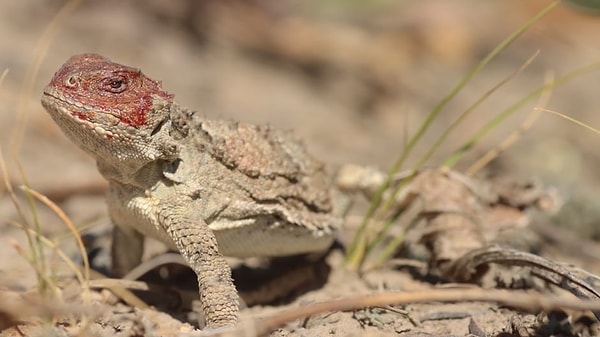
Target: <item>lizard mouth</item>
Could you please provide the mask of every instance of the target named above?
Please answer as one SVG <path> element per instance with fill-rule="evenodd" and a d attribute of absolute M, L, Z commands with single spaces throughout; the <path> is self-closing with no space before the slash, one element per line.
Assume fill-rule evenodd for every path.
<path fill-rule="evenodd" d="M 53 119 L 57 120 L 61 120 L 69 124 L 75 123 L 95 133 L 101 137 L 111 139 L 115 137 L 115 134 L 106 128 L 117 125 L 120 121 L 116 116 L 106 113 L 99 113 L 93 108 L 63 97 L 50 90 L 45 90 L 42 95 L 41 103 L 50 114 Z"/>
<path fill-rule="evenodd" d="M 49 111 L 62 112 L 71 112 L 72 115 L 76 115 L 73 112 L 77 111 L 77 117 L 82 118 L 81 114 L 89 112 L 89 114 L 92 114 L 92 109 L 82 104 L 64 97 L 55 93 L 54 91 L 46 89 L 43 93 L 42 99 L 42 103 L 46 109 L 49 109 Z"/>
<path fill-rule="evenodd" d="M 84 113 L 87 109 L 81 105 L 79 106 L 74 102 L 59 96 L 50 91 L 44 91 L 43 93 L 41 102 L 45 109 L 53 116 L 60 115 L 71 116 L 75 116 L 82 120 L 88 120 L 86 112 Z"/>
<path fill-rule="evenodd" d="M 58 114 L 70 117 L 78 120 L 78 121 L 91 123 L 94 127 L 103 126 L 113 126 L 119 123 L 119 118 L 113 114 L 107 112 L 97 111 L 100 110 L 92 106 L 86 105 L 58 94 L 50 89 L 46 88 L 43 93 L 42 98 L 42 105 L 52 114 Z"/>

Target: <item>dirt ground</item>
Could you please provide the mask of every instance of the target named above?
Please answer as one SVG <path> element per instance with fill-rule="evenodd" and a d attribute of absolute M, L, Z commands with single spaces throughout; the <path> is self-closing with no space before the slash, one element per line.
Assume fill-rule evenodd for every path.
<path fill-rule="evenodd" d="M 207 117 L 270 124 L 278 128 L 291 129 L 304 140 L 311 153 L 335 167 L 346 163 L 389 168 L 426 115 L 474 65 L 502 40 L 550 2 L 541 0 L 455 1 L 203 1 L 184 0 L 166 1 L 83 1 L 71 10 L 77 1 L 23 0 L 0 2 L 0 72 L 8 70 L 0 83 L 0 148 L 8 169 L 10 186 L 26 184 L 55 201 L 83 232 L 94 269 L 104 273 L 108 269 L 110 224 L 103 199 L 104 182 L 91 159 L 67 140 L 39 104 L 42 89 L 68 56 L 93 51 L 118 62 L 138 67 L 151 77 L 160 80 L 181 104 L 198 110 Z M 517 225 L 501 242 L 505 246 L 529 252 L 599 274 L 597 241 L 600 237 L 598 193 L 600 153 L 594 149 L 599 135 L 549 113 L 545 113 L 483 172 L 485 176 L 500 176 L 512 181 L 537 181 L 546 195 L 559 196 L 564 206 L 555 214 L 535 216 L 528 212 L 539 199 L 509 206 Z M 85 294 L 83 302 L 69 268 L 58 262 L 58 249 L 46 247 L 51 273 L 62 293 L 49 302 L 35 299 L 37 274 L 24 256 L 29 248 L 24 230 L 14 225 L 24 221 L 4 185 L 0 190 L 0 294 L 4 299 L 0 306 L 0 336 L 175 336 L 193 332 L 194 315 L 162 298 L 148 301 L 160 310 L 134 308 L 114 300 L 107 290 Z M 549 76 L 557 77 L 599 60 L 600 17 L 561 5 L 529 30 L 477 75 L 441 113 L 405 165 L 409 169 L 458 115 L 535 55 L 534 62 L 495 92 L 442 144 L 427 166 L 436 167 L 492 118 L 544 83 Z M 288 322 L 272 336 L 600 336 L 600 326 L 590 311 L 527 312 L 495 303 L 457 301 L 451 304 L 431 303 L 328 312 Z M 441 260 L 449 250 L 420 253 L 423 246 L 397 253 L 394 263 L 359 276 L 344 269 L 342 248 L 350 242 L 367 204 L 359 200 L 339 237 L 340 247 L 334 248 L 316 270 L 299 272 L 316 276 L 304 289 L 265 304 L 249 305 L 242 317 L 264 316 L 317 302 L 382 291 L 417 291 L 443 288 L 451 282 L 430 263 Z M 599 103 L 600 73 L 592 71 L 554 90 L 545 106 L 594 126 L 600 125 L 596 110 Z M 77 263 L 82 263 L 76 244 L 65 225 L 45 206 L 37 203 L 33 214 L 21 192 L 16 191 L 29 223 L 40 222 L 41 232 Z M 534 99 L 481 141 L 455 167 L 460 172 L 521 127 L 537 103 Z M 262 262 L 247 261 L 235 273 L 237 287 L 268 284 L 251 279 Z M 193 273 L 177 269 L 169 271 L 171 282 L 183 287 L 196 282 Z M 450 232 L 450 248 L 469 246 L 473 237 Z M 535 283 L 534 290 L 572 298 L 567 292 Z M 163 246 L 153 242 L 145 253 L 147 260 L 165 251 Z M 496 202 L 483 203 L 482 218 L 491 219 Z M 434 240 L 438 240 L 445 230 L 437 230 Z M 521 273 L 508 269 L 509 276 Z"/>

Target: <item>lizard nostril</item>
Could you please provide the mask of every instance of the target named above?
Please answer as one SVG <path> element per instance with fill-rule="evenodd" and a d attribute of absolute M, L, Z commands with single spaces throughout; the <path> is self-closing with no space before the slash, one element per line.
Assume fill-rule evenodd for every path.
<path fill-rule="evenodd" d="M 77 81 L 75 76 L 74 75 L 70 75 L 72 76 L 67 77 L 65 81 L 65 85 L 69 87 L 75 87 L 77 85 Z"/>

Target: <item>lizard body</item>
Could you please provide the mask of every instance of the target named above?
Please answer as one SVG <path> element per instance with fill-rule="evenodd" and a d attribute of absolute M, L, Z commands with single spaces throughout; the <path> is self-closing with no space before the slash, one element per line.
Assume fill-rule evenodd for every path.
<path fill-rule="evenodd" d="M 331 176 L 324 165 L 309 155 L 301 144 L 288 133 L 267 127 L 220 120 L 208 120 L 176 103 L 173 95 L 163 90 L 160 83 L 145 76 L 140 70 L 113 62 L 97 54 L 84 54 L 71 57 L 54 76 L 42 95 L 42 104 L 65 134 L 76 144 L 95 158 L 100 172 L 109 182 L 107 201 L 110 216 L 115 226 L 112 245 L 113 267 L 115 275 L 124 275 L 141 261 L 144 235 L 153 237 L 178 250 L 197 275 L 203 312 L 209 329 L 235 325 L 238 315 L 238 296 L 231 279 L 231 271 L 223 256 L 281 256 L 325 250 L 331 244 L 335 230 L 342 225 L 341 213 L 333 199 L 334 188 Z"/>

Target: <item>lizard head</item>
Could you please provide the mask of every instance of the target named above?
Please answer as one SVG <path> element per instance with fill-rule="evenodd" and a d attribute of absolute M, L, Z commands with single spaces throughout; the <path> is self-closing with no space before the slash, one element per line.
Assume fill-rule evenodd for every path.
<path fill-rule="evenodd" d="M 160 83 L 147 77 L 138 69 L 119 64 L 97 54 L 82 54 L 71 57 L 56 73 L 44 91 L 42 98 L 42 104 L 66 135 L 86 151 L 95 156 L 100 163 L 120 167 L 129 165 L 133 169 L 138 168 L 153 160 L 164 159 L 172 155 L 176 148 L 168 139 L 162 127 L 170 120 L 170 111 L 173 101 L 173 95 L 163 90 Z"/>

